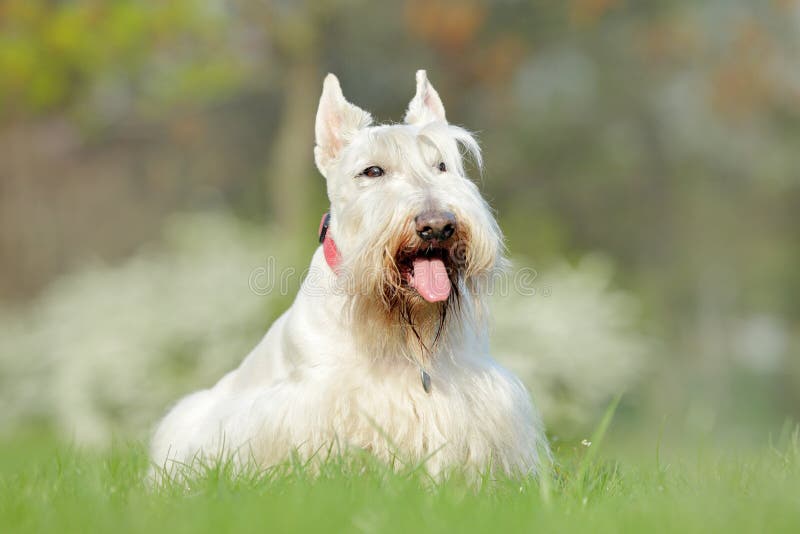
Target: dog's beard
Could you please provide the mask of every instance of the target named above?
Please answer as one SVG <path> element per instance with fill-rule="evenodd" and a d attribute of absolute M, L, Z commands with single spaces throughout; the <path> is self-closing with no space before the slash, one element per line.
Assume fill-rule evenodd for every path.
<path fill-rule="evenodd" d="M 445 245 L 432 245 L 419 239 L 412 230 L 392 236 L 383 244 L 366 249 L 346 266 L 352 286 L 349 296 L 349 315 L 360 342 L 366 346 L 376 359 L 399 354 L 424 367 L 438 348 L 442 346 L 464 318 L 463 302 L 472 285 L 467 283 L 470 272 L 470 237 L 468 231 L 460 231 Z M 444 266 L 450 291 L 443 300 L 432 302 L 422 296 L 414 286 L 414 261 L 440 261 Z M 440 288 L 438 296 L 442 296 Z"/>
<path fill-rule="evenodd" d="M 441 260 L 446 270 L 447 279 L 445 283 L 449 285 L 445 299 L 433 302 L 422 296 L 417 288 L 413 287 L 414 269 L 405 263 L 409 261 L 413 264 L 413 257 L 420 252 L 419 250 L 395 258 L 394 269 L 386 270 L 389 275 L 383 284 L 385 308 L 388 319 L 394 317 L 401 330 L 406 333 L 407 341 L 418 346 L 422 361 L 427 360 L 437 347 L 444 334 L 448 319 L 455 319 L 459 313 L 461 292 L 459 283 L 460 275 L 458 268 L 447 257 Z"/>

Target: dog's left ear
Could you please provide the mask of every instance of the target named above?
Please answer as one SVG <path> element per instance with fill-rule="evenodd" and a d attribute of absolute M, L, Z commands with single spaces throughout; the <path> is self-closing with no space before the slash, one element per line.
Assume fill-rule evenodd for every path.
<path fill-rule="evenodd" d="M 405 118 L 407 124 L 421 125 L 437 121 L 446 122 L 445 109 L 437 92 L 427 79 L 427 75 L 425 70 L 418 70 L 416 74 L 416 93 L 409 105 Z"/>
<path fill-rule="evenodd" d="M 350 103 L 344 97 L 337 77 L 332 74 L 328 74 L 325 79 L 317 113 L 315 126 L 316 146 L 314 150 L 316 164 L 322 174 L 327 177 L 327 170 L 331 164 L 338 156 L 357 131 L 371 124 L 372 119 L 369 113 Z"/>

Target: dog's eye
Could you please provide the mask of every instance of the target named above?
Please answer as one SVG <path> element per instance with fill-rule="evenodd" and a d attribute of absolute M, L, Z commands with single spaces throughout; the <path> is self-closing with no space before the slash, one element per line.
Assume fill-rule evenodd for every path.
<path fill-rule="evenodd" d="M 447 168 L 444 162 L 440 162 L 437 167 L 440 172 L 446 172 L 447 170 Z"/>
<path fill-rule="evenodd" d="M 378 166 L 370 166 L 362 171 L 361 175 L 371 178 L 377 178 L 383 176 L 385 173 L 384 169 Z"/>

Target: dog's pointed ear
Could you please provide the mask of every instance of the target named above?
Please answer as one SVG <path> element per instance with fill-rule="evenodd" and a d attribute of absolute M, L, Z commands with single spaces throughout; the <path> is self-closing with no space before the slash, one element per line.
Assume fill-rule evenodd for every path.
<path fill-rule="evenodd" d="M 315 157 L 318 168 L 323 175 L 327 176 L 327 170 L 356 132 L 372 123 L 371 115 L 367 112 L 348 102 L 343 95 L 337 76 L 329 73 L 325 79 L 316 117 L 315 134 L 316 138 Z"/>
<path fill-rule="evenodd" d="M 437 92 L 427 79 L 427 75 L 425 70 L 418 70 L 416 74 L 416 93 L 414 97 L 411 101 L 405 116 L 405 121 L 408 124 L 421 125 L 431 122 L 439 121 L 446 122 L 445 109 Z"/>

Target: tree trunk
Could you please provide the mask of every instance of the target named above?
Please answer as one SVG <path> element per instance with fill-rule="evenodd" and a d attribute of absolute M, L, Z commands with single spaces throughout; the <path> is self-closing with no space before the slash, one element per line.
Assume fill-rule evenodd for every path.
<path fill-rule="evenodd" d="M 289 65 L 284 81 L 284 101 L 281 122 L 271 149 L 265 174 L 267 196 L 267 202 L 274 220 L 283 228 L 290 232 L 296 231 L 303 226 L 305 220 L 309 215 L 310 196 L 314 185 L 312 180 L 319 179 L 313 165 L 314 125 L 318 95 L 321 85 L 317 74 L 316 61 L 307 57 L 302 61 L 293 62 Z"/>

